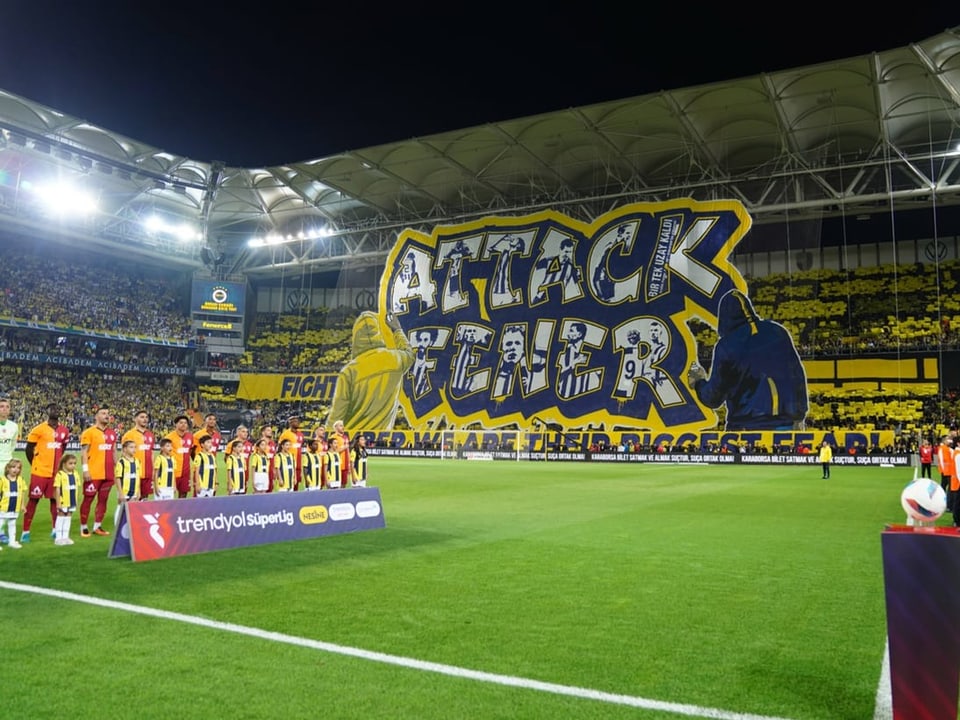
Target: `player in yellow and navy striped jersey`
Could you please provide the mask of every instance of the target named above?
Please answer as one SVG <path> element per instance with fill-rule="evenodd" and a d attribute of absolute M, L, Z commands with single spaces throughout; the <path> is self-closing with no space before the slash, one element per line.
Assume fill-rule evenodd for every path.
<path fill-rule="evenodd" d="M 173 500 L 176 493 L 176 460 L 173 443 L 170 438 L 166 437 L 160 440 L 160 454 L 154 459 L 153 472 L 153 479 L 154 497 L 158 500 Z"/>
<path fill-rule="evenodd" d="M 216 494 L 217 486 L 217 468 L 216 457 L 213 452 L 214 438 L 207 434 L 201 440 L 200 448 L 197 452 L 193 461 L 194 471 L 194 497 L 212 497 Z"/>
<path fill-rule="evenodd" d="M 59 468 L 54 479 L 54 487 L 57 497 L 58 515 L 55 527 L 55 545 L 71 545 L 75 543 L 69 536 L 72 516 L 80 501 L 82 490 L 82 475 L 77 466 L 78 460 L 75 455 L 69 453 L 62 456 L 59 464 Z"/>
<path fill-rule="evenodd" d="M 352 482 L 354 487 L 366 487 L 367 481 L 367 462 L 366 437 L 362 434 L 357 434 L 353 442 L 351 450 L 351 468 Z"/>
<path fill-rule="evenodd" d="M 10 547 L 16 549 L 22 546 L 16 539 L 17 520 L 23 509 L 28 492 L 28 486 L 22 478 L 22 461 L 12 458 L 4 466 L 3 477 L 0 477 L 0 534 L 5 534 Z"/>
<path fill-rule="evenodd" d="M 319 451 L 320 445 L 320 441 L 315 438 L 309 441 L 306 452 L 303 453 L 302 462 L 302 479 L 303 485 L 306 490 L 320 490 L 323 486 L 323 459 Z"/>
<path fill-rule="evenodd" d="M 247 488 L 247 462 L 243 455 L 243 444 L 238 441 L 233 441 L 226 446 L 225 454 L 227 490 L 230 495 L 242 495 L 246 494 Z"/>
<path fill-rule="evenodd" d="M 331 435 L 328 441 L 329 450 L 325 455 L 325 462 L 327 482 L 327 487 L 333 489 L 341 488 L 341 467 L 342 463 L 341 440 L 338 435 Z"/>
<path fill-rule="evenodd" d="M 282 438 L 279 442 L 279 446 L 277 454 L 273 457 L 274 481 L 274 492 L 290 492 L 294 490 L 296 481 L 296 458 L 291 452 L 291 441 L 287 438 Z"/>

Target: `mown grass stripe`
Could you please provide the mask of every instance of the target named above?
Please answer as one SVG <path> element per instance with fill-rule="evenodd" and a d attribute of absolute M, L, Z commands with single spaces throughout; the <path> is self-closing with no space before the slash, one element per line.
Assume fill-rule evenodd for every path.
<path fill-rule="evenodd" d="M 36 586 L 0 581 L 0 588 L 12 591 L 34 594 L 111 609 L 223 631 L 270 641 L 412 669 L 482 682 L 613 704 L 667 712 L 682 716 L 718 720 L 789 720 L 784 718 L 734 712 L 725 710 L 604 692 L 587 688 L 568 686 L 511 676 L 491 673 L 345 646 L 174 612 Z"/>

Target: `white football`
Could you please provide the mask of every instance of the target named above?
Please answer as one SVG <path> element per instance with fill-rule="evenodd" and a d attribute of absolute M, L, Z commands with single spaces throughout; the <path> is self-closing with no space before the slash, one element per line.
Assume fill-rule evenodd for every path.
<path fill-rule="evenodd" d="M 904 488 L 901 494 L 901 504 L 907 515 L 917 521 L 924 522 L 931 522 L 936 520 L 945 512 L 947 505 L 946 495 L 942 487 L 937 483 L 929 479 L 919 479 L 911 482 Z"/>

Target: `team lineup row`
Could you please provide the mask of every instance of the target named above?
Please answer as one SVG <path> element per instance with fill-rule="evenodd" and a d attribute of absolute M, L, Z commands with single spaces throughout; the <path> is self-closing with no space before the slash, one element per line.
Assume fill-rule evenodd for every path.
<path fill-rule="evenodd" d="M 52 404 L 47 409 L 47 420 L 31 429 L 26 438 L 25 454 L 30 465 L 29 485 L 23 481 L 22 462 L 12 456 L 19 429 L 9 418 L 10 402 L 0 398 L 0 461 L 5 469 L 0 482 L 0 542 L 16 548 L 30 541 L 30 530 L 39 500 L 48 497 L 55 544 L 72 545 L 69 532 L 73 514 L 78 510 L 82 537 L 111 534 L 102 526 L 111 489 L 117 487 L 116 523 L 124 502 L 214 496 L 219 491 L 219 452 L 223 451 L 227 493 L 232 495 L 367 486 L 367 456 L 365 436 L 358 434 L 352 445 L 341 421 L 335 422 L 329 437 L 321 426 L 307 439 L 300 430 L 300 417 L 291 417 L 279 437 L 274 440 L 272 427 L 264 427 L 255 441 L 246 426 L 238 426 L 234 438 L 222 448 L 215 414 L 207 414 L 203 426 L 192 433 L 187 415 L 176 416 L 173 430 L 158 440 L 149 428 L 150 416 L 145 410 L 134 413 L 134 425 L 119 438 L 119 456 L 117 432 L 110 426 L 111 408 L 98 408 L 92 425 L 82 432 L 80 457 L 64 452 L 70 431 L 60 423 L 60 407 Z M 24 519 L 20 542 L 16 542 L 16 521 L 22 511 Z M 88 526 L 91 508 L 95 509 L 93 529 Z"/>

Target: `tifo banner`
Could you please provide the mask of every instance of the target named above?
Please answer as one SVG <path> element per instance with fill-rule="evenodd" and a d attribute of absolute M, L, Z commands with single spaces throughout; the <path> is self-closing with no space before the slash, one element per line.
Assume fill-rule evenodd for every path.
<path fill-rule="evenodd" d="M 696 451 L 716 450 L 738 454 L 743 449 L 764 454 L 801 450 L 800 454 L 816 454 L 824 440 L 835 449 L 835 461 L 844 454 L 869 452 L 877 454 L 892 449 L 895 439 L 894 431 L 792 431 L 675 433 L 642 431 L 607 432 L 601 431 L 570 432 L 466 431 L 433 431 L 386 430 L 378 432 L 364 432 L 370 449 L 449 450 L 495 450 L 529 452 L 535 453 L 559 449 L 574 451 L 595 448 L 602 451 L 639 452 L 646 450 L 692 449 Z"/>
<path fill-rule="evenodd" d="M 734 432 L 718 431 L 678 434 L 643 431 L 619 431 L 615 432 L 593 431 L 445 431 L 384 430 L 360 432 L 367 438 L 368 449 L 476 449 L 507 448 L 524 452 L 541 452 L 563 447 L 573 449 L 596 447 L 607 450 L 638 452 L 643 448 L 660 449 L 676 448 L 710 451 L 714 449 L 738 453 L 742 448 L 763 453 L 801 450 L 801 454 L 816 454 L 824 440 L 839 453 L 891 453 L 895 440 L 895 431 L 796 431 Z M 75 452 L 80 450 L 79 442 L 67 442 L 65 450 Z M 26 444 L 23 439 L 15 444 L 16 451 L 24 451 Z"/>
<path fill-rule="evenodd" d="M 398 319 L 406 344 L 413 350 L 402 377 L 401 405 L 412 426 L 444 418 L 455 425 L 477 422 L 488 428 L 517 423 L 526 428 L 534 419 L 569 427 L 604 424 L 693 432 L 717 425 L 716 409 L 725 406 L 728 430 L 791 429 L 802 421 L 807 411 L 806 378 L 789 334 L 782 326 L 758 317 L 746 293 L 746 282 L 728 258 L 751 225 L 751 219 L 738 201 L 701 202 L 682 200 L 665 203 L 627 205 L 586 224 L 551 210 L 523 217 L 494 217 L 456 226 L 435 228 L 431 235 L 404 230 L 388 257 L 380 291 L 380 312 Z M 718 331 L 712 375 L 697 374 L 697 344 L 688 322 L 696 318 Z M 365 393 L 361 379 L 383 386 L 383 378 L 370 371 L 358 376 L 357 394 Z"/>
<path fill-rule="evenodd" d="M 237 397 L 244 400 L 271 400 L 297 402 L 309 401 L 328 402 L 332 399 L 337 381 L 337 374 L 270 374 L 240 373 Z"/>
<path fill-rule="evenodd" d="M 373 487 L 318 491 L 138 502 L 125 504 L 125 520 L 118 529 L 111 556 L 119 556 L 128 542 L 133 561 L 145 561 L 233 548 L 312 538 L 386 527 L 379 490 Z"/>

